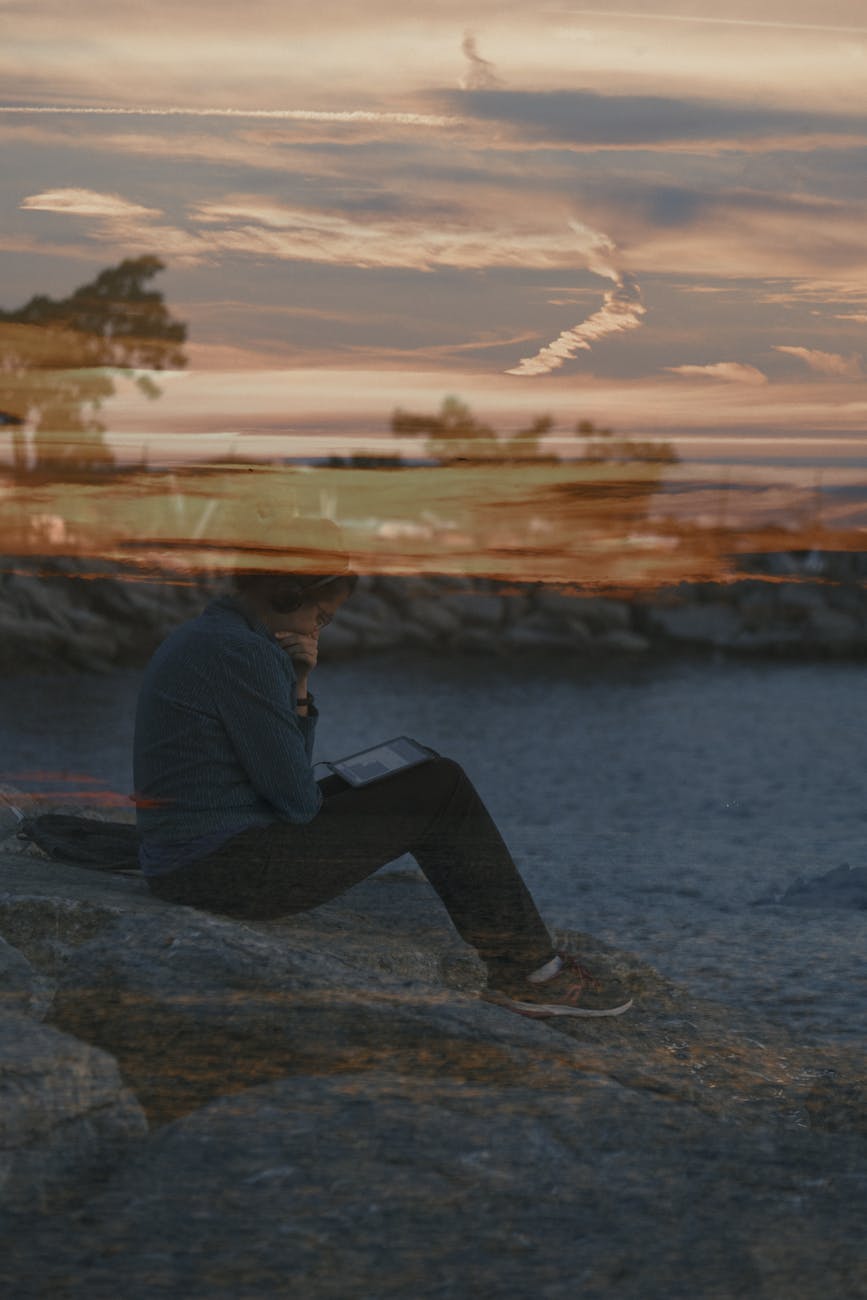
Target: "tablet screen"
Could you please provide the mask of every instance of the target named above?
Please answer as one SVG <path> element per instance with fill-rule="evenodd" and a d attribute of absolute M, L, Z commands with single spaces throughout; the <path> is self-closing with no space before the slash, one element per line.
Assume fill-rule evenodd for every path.
<path fill-rule="evenodd" d="M 399 738 L 378 746 L 358 755 L 333 764 L 334 769 L 355 783 L 365 784 L 423 760 L 429 756 L 417 747 Z"/>

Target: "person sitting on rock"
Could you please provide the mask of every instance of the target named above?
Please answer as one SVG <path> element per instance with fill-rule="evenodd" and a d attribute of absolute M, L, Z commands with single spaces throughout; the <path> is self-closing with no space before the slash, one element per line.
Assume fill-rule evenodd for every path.
<path fill-rule="evenodd" d="M 311 909 L 331 900 L 402 854 L 411 853 L 439 896 L 461 937 L 476 949 L 487 969 L 486 999 L 527 1016 L 612 1016 L 627 1011 L 632 1000 L 617 981 L 591 973 L 573 957 L 556 951 L 524 881 L 479 794 L 458 763 L 441 755 L 358 788 L 335 775 L 316 781 L 312 759 L 317 710 L 307 682 L 317 663 L 319 634 L 353 590 L 356 580 L 342 551 L 333 548 L 325 572 L 238 572 L 233 594 L 214 600 L 203 613 L 174 630 L 153 655 L 140 688 L 135 726 L 134 769 L 141 866 L 151 891 L 161 899 L 247 919 L 270 919 Z"/>

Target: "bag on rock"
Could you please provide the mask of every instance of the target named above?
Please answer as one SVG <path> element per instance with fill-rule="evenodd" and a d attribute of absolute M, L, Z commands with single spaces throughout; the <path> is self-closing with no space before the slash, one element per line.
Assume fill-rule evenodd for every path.
<path fill-rule="evenodd" d="M 23 819 L 18 830 L 18 837 L 32 841 L 53 858 L 103 871 L 129 872 L 139 870 L 138 853 L 139 838 L 136 826 L 124 823 L 98 821 L 88 818 L 62 814 L 45 814 Z"/>

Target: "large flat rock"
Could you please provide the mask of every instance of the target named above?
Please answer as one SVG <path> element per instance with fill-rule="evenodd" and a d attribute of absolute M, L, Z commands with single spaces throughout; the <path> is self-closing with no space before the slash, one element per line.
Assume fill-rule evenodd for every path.
<path fill-rule="evenodd" d="M 580 1075 L 568 1094 L 521 1086 L 499 1088 L 448 1081 L 415 1080 L 377 1070 L 325 1080 L 287 1079 L 219 1101 L 163 1129 L 85 1208 L 18 1230 L 5 1258 L 19 1300 L 38 1295 L 135 1300 L 161 1296 L 200 1300 L 297 1296 L 318 1300 L 492 1297 L 603 1300 L 740 1299 L 800 1300 L 863 1295 L 863 1173 L 843 1139 L 737 1130 L 687 1108 L 593 1075 Z"/>
<path fill-rule="evenodd" d="M 454 932 L 436 895 L 416 872 L 383 873 L 312 913 L 263 924 L 245 923 L 154 900 L 142 881 L 0 852 L 0 931 L 56 989 L 52 1024 L 111 1054 L 151 1120 L 152 1134 L 98 1192 L 84 1179 L 77 1202 L 45 1222 L 11 1212 L 3 1264 L 17 1297 L 39 1296 L 332 1297 L 597 1296 L 823 1300 L 834 1294 L 858 1297 L 866 1263 L 860 1226 L 867 1211 L 864 1061 L 798 1041 L 747 1013 L 693 998 L 635 957 L 577 933 L 558 937 L 591 963 L 606 961 L 631 984 L 635 1011 L 615 1020 L 546 1023 L 527 1020 L 479 1000 L 482 968 Z M 47 1083 L 24 1082 L 34 1116 L 53 1113 Z"/>

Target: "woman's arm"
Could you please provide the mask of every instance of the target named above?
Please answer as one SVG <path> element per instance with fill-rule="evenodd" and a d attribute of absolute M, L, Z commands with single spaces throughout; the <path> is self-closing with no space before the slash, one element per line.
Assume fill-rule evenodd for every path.
<path fill-rule="evenodd" d="M 221 719 L 229 735 L 239 760 L 258 795 L 271 804 L 281 819 L 297 823 L 307 822 L 315 816 L 321 805 L 321 793 L 313 775 L 311 760 L 316 712 L 311 709 L 303 719 L 296 703 L 300 690 L 292 665 L 264 641 L 260 649 L 232 648 L 220 655 L 217 701 Z"/>

